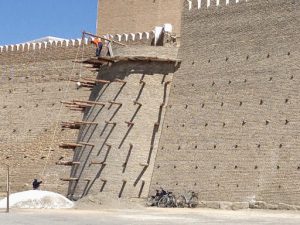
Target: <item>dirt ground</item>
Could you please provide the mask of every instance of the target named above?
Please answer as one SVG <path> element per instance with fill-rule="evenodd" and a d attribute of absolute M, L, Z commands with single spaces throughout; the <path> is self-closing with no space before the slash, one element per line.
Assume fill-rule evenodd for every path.
<path fill-rule="evenodd" d="M 100 225 L 158 225 L 168 224 L 177 225 L 194 225 L 205 224 L 214 225 L 218 224 L 227 225 L 239 225 L 243 224 L 248 225 L 257 225 L 261 224 L 266 225 L 275 225 L 279 224 L 288 225 L 300 225 L 300 212 L 294 211 L 276 211 L 254 210 L 247 210 L 233 211 L 206 209 L 182 209 L 141 208 L 137 209 L 105 209 L 91 210 L 71 209 L 67 210 L 58 209 L 54 210 L 28 209 L 24 210 L 16 209 L 12 209 L 10 213 L 0 212 L 0 225 L 53 225 L 51 224 L 59 225 Z"/>

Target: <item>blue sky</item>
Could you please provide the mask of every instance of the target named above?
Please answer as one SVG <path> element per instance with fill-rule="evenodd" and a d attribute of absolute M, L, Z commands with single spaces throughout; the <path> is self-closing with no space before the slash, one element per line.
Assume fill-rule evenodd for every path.
<path fill-rule="evenodd" d="M 74 38 L 81 38 L 81 31 L 86 30 L 95 33 L 96 31 L 97 0 L 0 0 L 0 45 L 13 44 L 21 43 L 27 41 L 40 38 L 46 36 L 52 36 L 69 39 Z"/>

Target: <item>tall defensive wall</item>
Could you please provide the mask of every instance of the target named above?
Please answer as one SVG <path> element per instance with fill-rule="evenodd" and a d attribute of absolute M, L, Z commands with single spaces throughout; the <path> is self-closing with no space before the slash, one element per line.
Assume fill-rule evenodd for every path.
<path fill-rule="evenodd" d="M 73 159 L 73 150 L 58 148 L 61 143 L 75 142 L 78 134 L 77 130 L 70 130 L 61 126 L 62 122 L 82 121 L 82 112 L 69 110 L 60 101 L 87 100 L 91 93 L 89 89 L 81 88 L 77 89 L 75 83 L 69 80 L 79 80 L 85 78 L 95 79 L 98 72 L 92 69 L 88 69 L 80 63 L 74 63 L 74 60 L 86 59 L 94 56 L 94 46 L 88 45 L 89 40 L 77 40 L 55 41 L 27 44 L 0 46 L 0 121 L 0 159 L 4 168 L 6 164 L 11 166 L 11 191 L 16 192 L 32 188 L 31 183 L 34 178 L 42 178 L 44 182 L 42 188 L 48 190 L 66 194 L 69 182 L 61 181 L 61 178 L 69 177 L 71 166 L 56 165 L 57 162 L 67 162 Z M 134 45 L 147 46 L 150 53 L 154 47 L 150 47 L 155 34 L 151 31 L 134 34 L 126 34 L 109 35 L 109 38 L 122 42 L 129 46 Z M 119 51 L 114 45 L 114 54 L 136 54 L 135 51 L 139 51 L 137 47 L 128 48 Z M 0 181 L 0 189 L 5 187 L 5 183 Z M 162 53 L 157 50 L 157 55 Z M 0 174 L 5 178 L 6 174 Z"/>
<path fill-rule="evenodd" d="M 173 25 L 173 31 L 179 36 L 180 31 L 181 17 L 182 7 L 184 0 L 129 0 L 131 1 L 123 0 L 98 0 L 98 8 L 97 31 L 98 34 L 105 34 L 110 33 L 114 34 L 119 33 L 134 33 L 143 31 L 152 30 L 156 26 L 163 25 L 161 24 L 169 23 Z"/>
<path fill-rule="evenodd" d="M 215 1 L 210 1 L 209 7 L 202 1 L 190 1 L 185 4 L 182 20 L 182 42 L 179 52 L 179 58 L 183 59 L 180 69 L 174 75 L 169 100 L 155 163 L 150 189 L 152 193 L 161 186 L 179 193 L 188 190 L 198 191 L 200 200 L 209 201 L 252 202 L 263 201 L 270 203 L 283 203 L 300 205 L 300 163 L 300 137 L 300 99 L 299 88 L 300 32 L 299 28 L 300 2 L 292 0 L 278 0 L 272 1 L 254 0 L 236 2 L 230 1 L 218 1 L 218 8 Z"/>
<path fill-rule="evenodd" d="M 70 40 L 62 42 L 50 42 L 4 46 L 0 46 L 0 82 L 1 86 L 0 91 L 0 153 L 1 166 L 10 165 L 11 171 L 11 191 L 14 192 L 32 188 L 31 183 L 34 178 L 39 178 L 43 175 L 44 189 L 66 193 L 66 186 L 65 182 L 61 182 L 59 178 L 70 172 L 70 168 L 63 168 L 55 164 L 59 160 L 67 160 L 72 157 L 73 153 L 59 148 L 59 143 L 63 141 L 73 140 L 77 133 L 73 131 L 69 132 L 61 128 L 60 121 L 71 120 L 80 120 L 82 116 L 80 112 L 71 111 L 60 104 L 63 100 L 87 98 L 89 94 L 87 90 L 77 89 L 70 79 L 78 79 L 80 75 L 83 77 L 93 76 L 94 73 L 81 67 L 79 64 L 75 65 L 73 61 L 78 55 L 78 59 L 94 54 L 94 49 L 82 43 L 81 40 Z M 1 183 L 0 186 L 6 185 Z"/>
<path fill-rule="evenodd" d="M 76 198 L 91 193 L 103 193 L 121 197 L 145 197 L 161 186 L 178 194 L 190 189 L 199 192 L 199 199 L 220 207 L 219 201 L 242 202 L 249 206 L 249 202 L 264 201 L 270 203 L 270 207 L 276 208 L 281 203 L 299 205 L 300 196 L 299 187 L 300 159 L 299 126 L 299 30 L 300 2 L 293 0 L 190 0 L 185 2 L 184 8 L 180 5 L 184 1 L 131 1 L 125 6 L 123 1 L 113 5 L 109 1 L 99 0 L 99 14 L 108 21 L 98 20 L 98 33 L 119 33 L 108 36 L 125 43 L 129 46 L 114 49 L 115 56 L 135 56 L 171 58 L 170 61 L 137 61 L 118 62 L 97 71 L 89 71 L 71 62 L 76 58 L 88 58 L 95 53 L 92 48 L 79 41 L 44 43 L 0 47 L 0 71 L 1 78 L 0 101 L 0 118 L 1 160 L 3 164 L 10 164 L 12 168 L 12 191 L 19 191 L 29 187 L 34 176 L 44 175 L 46 189 L 66 193 L 68 182 L 59 181 L 63 177 L 71 177 L 68 194 Z M 181 32 L 181 45 L 178 58 L 182 60 L 181 65 L 176 63 L 177 49 L 171 45 L 152 47 L 154 32 L 140 32 L 168 22 L 174 25 L 175 33 Z M 60 100 L 70 101 L 75 99 L 98 101 L 105 104 L 86 107 L 83 116 L 61 106 Z M 85 88 L 77 89 L 68 79 L 81 77 L 106 79 L 110 83 L 95 85 L 91 92 Z M 61 121 L 74 121 L 89 120 L 94 124 L 81 126 L 79 132 L 63 129 L 58 125 Z M 74 151 L 57 148 L 60 142 L 77 142 L 89 143 Z M 54 164 L 59 161 L 77 161 L 81 164 L 73 165 L 72 169 Z M 181 31 L 177 31 L 181 20 L 176 16 L 182 10 Z M 169 20 L 162 20 L 164 13 Z M 77 49 L 84 47 L 83 53 Z M 113 30 L 100 30 L 113 27 Z"/>

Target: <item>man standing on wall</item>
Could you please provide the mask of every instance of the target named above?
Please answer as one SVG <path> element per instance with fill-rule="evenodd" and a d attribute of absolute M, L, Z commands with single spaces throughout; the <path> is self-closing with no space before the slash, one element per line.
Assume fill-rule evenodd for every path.
<path fill-rule="evenodd" d="M 96 38 L 92 40 L 91 43 L 94 44 L 95 44 L 96 48 L 96 57 L 99 57 L 103 46 L 103 44 L 101 40 L 102 39 Z"/>

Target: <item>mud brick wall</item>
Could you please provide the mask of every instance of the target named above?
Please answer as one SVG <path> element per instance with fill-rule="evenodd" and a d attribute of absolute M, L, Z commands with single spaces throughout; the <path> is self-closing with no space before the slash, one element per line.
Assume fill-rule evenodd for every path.
<path fill-rule="evenodd" d="M 159 62 L 128 62 L 116 63 L 109 67 L 101 67 L 98 78 L 111 81 L 111 83 L 103 85 L 97 85 L 92 91 L 90 98 L 93 101 L 103 102 L 106 105 L 97 105 L 89 109 L 84 115 L 84 120 L 95 122 L 98 124 L 87 125 L 80 130 L 80 134 L 78 138 L 78 143 L 82 142 L 91 144 L 95 146 L 86 145 L 75 150 L 74 161 L 79 161 L 80 165 L 74 165 L 70 177 L 80 179 L 70 183 L 69 192 L 69 197 L 77 199 L 88 194 L 96 194 L 100 192 L 109 193 L 116 197 L 146 197 L 148 194 L 158 142 L 164 117 L 165 108 L 161 104 L 166 104 L 168 99 L 169 89 L 174 71 L 177 69 L 175 63 Z M 145 49 L 138 47 L 138 49 L 127 49 L 127 55 L 135 55 L 138 53 L 151 52 L 153 56 L 163 55 L 171 57 L 177 55 L 177 48 L 161 48 L 159 52 L 156 47 L 145 47 Z M 115 79 L 120 79 L 126 83 L 116 82 Z M 112 101 L 123 105 L 109 103 Z"/>
<path fill-rule="evenodd" d="M 300 2 L 292 0 L 267 1 L 263 0 L 250 0 L 234 4 L 197 8 L 197 1 L 192 1 L 191 11 L 186 3 L 184 9 L 182 27 L 182 45 L 179 51 L 179 58 L 183 59 L 181 67 L 174 75 L 158 150 L 150 189 L 152 193 L 161 186 L 176 193 L 181 193 L 190 189 L 199 192 L 200 200 L 217 201 L 245 201 L 260 200 L 272 203 L 299 204 L 300 200 L 300 154 L 299 150 L 300 144 L 300 101 L 299 88 L 300 32 L 299 28 Z"/>
<path fill-rule="evenodd" d="M 95 78 L 99 72 L 86 69 L 83 65 L 72 62 L 76 59 L 80 60 L 94 56 L 94 47 L 88 44 L 91 39 L 85 39 L 83 43 L 81 40 L 69 40 L 61 42 L 49 42 L 4 46 L 0 46 L 0 144 L 0 159 L 3 165 L 8 163 L 11 167 L 12 192 L 20 191 L 31 188 L 32 179 L 43 176 L 44 184 L 44 189 L 66 194 L 69 184 L 59 179 L 70 175 L 70 167 L 59 166 L 54 163 L 60 160 L 72 160 L 74 151 L 59 149 L 59 143 L 68 141 L 73 142 L 77 140 L 78 131 L 62 129 L 59 124 L 63 121 L 75 121 L 82 120 L 82 113 L 71 111 L 60 104 L 62 100 L 69 101 L 76 99 L 87 100 L 90 95 L 90 89 L 76 89 L 75 85 L 68 80 L 83 77 Z M 107 37 L 126 43 L 127 47 L 123 47 L 113 44 L 113 50 L 115 54 L 126 55 L 126 52 L 133 55 L 139 55 L 148 51 L 154 51 L 154 48 L 150 48 L 154 36 L 154 32 L 144 32 L 140 35 L 134 36 L 126 34 Z M 143 45 L 132 49 L 130 45 Z M 166 52 L 175 50 L 171 48 Z M 6 177 L 1 172 L 1 177 Z"/>
<path fill-rule="evenodd" d="M 1 165 L 0 168 L 0 175 L 1 173 L 0 180 L 0 198 L 5 197 L 6 197 L 7 193 L 6 194 L 7 186 L 7 175 L 6 177 L 7 171 L 7 166 L 3 165 Z"/>
<path fill-rule="evenodd" d="M 175 33 L 179 34 L 180 30 L 180 21 L 181 17 L 182 7 L 184 0 L 116 0 L 112 1 L 108 0 L 98 0 L 98 8 L 97 31 L 98 34 L 110 34 L 135 33 L 147 30 L 153 30 L 155 26 L 160 26 L 166 23 L 172 24 Z"/>
<path fill-rule="evenodd" d="M 89 57 L 94 55 L 94 49 L 88 46 L 80 47 L 80 41 L 73 40 L 69 42 L 47 43 L 41 43 L 28 45 L 10 46 L 1 46 L 0 57 L 0 150 L 0 157 L 1 165 L 9 164 L 11 169 L 11 192 L 27 190 L 32 188 L 31 183 L 34 178 L 40 178 L 43 174 L 44 182 L 44 190 L 56 191 L 65 194 L 67 189 L 67 184 L 59 181 L 59 178 L 70 172 L 70 168 L 63 168 L 54 164 L 63 157 L 65 160 L 72 159 L 73 151 L 67 151 L 57 148 L 60 142 L 66 140 L 76 141 L 77 132 L 69 132 L 61 129 L 60 121 L 81 120 L 82 114 L 78 112 L 71 111 L 62 106 L 60 100 L 86 99 L 89 95 L 91 91 L 82 89 L 77 90 L 74 83 L 67 81 L 71 78 L 77 79 L 81 73 L 81 77 L 95 77 L 95 74 L 73 62 L 78 51 L 78 59 Z M 1 172 L 1 177 L 5 178 L 6 174 Z"/>

